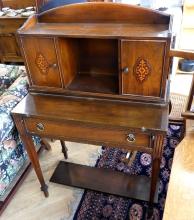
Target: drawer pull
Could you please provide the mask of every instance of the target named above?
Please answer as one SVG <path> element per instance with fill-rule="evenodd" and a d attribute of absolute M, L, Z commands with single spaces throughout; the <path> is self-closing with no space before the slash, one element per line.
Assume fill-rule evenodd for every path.
<path fill-rule="evenodd" d="M 125 74 L 128 74 L 129 72 L 129 68 L 127 67 L 126 66 L 123 70 L 124 75 Z"/>
<path fill-rule="evenodd" d="M 52 65 L 53 68 L 57 68 L 57 64 L 55 63 L 53 64 Z"/>
<path fill-rule="evenodd" d="M 40 131 L 44 131 L 44 125 L 42 123 L 38 123 L 36 126 L 37 130 Z"/>
<path fill-rule="evenodd" d="M 127 137 L 127 141 L 130 142 L 135 142 L 136 138 L 135 140 L 135 135 L 133 134 L 128 134 Z"/>

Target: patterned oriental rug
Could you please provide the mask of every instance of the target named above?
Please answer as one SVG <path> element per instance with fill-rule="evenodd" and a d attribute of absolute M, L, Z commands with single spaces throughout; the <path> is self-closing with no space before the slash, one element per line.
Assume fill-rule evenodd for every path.
<path fill-rule="evenodd" d="M 73 219 L 76 220 L 142 220 L 146 220 L 146 210 L 149 203 L 141 201 L 112 195 L 93 191 L 89 190 L 85 190 L 79 205 L 76 211 Z M 151 176 L 151 156 L 146 153 L 135 152 L 131 153 L 130 161 L 126 165 L 123 161 L 127 153 L 126 151 L 114 148 L 103 147 L 103 151 L 101 155 L 96 164 L 96 167 L 101 167 L 119 171 L 129 174 L 138 175 L 142 175 Z M 164 142 L 164 148 L 163 155 L 160 167 L 160 172 L 159 197 L 158 204 L 155 204 L 154 207 L 153 215 L 150 219 L 154 220 L 158 220 L 162 219 L 170 174 L 173 158 L 175 148 L 180 141 L 183 134 L 183 126 L 178 126 L 173 124 L 169 124 L 168 133 L 166 138 Z"/>

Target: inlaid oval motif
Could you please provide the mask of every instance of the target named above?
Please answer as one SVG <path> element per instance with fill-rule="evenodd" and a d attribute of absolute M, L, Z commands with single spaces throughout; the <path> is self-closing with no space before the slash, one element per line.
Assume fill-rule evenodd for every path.
<path fill-rule="evenodd" d="M 151 73 L 151 66 L 147 60 L 141 57 L 139 57 L 136 62 L 134 66 L 133 71 L 137 80 L 141 83 L 143 83 L 148 77 Z"/>
<path fill-rule="evenodd" d="M 43 55 L 44 54 L 38 53 L 36 57 L 36 61 L 35 61 L 38 68 L 42 74 L 47 74 L 49 70 L 49 64 L 46 59 Z"/>

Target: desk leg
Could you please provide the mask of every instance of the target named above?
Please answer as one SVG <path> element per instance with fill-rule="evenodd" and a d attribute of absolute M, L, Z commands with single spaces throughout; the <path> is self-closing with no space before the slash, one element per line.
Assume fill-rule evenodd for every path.
<path fill-rule="evenodd" d="M 22 141 L 24 145 L 30 159 L 33 167 L 35 171 L 41 185 L 41 191 L 43 191 L 46 198 L 47 197 L 49 196 L 48 191 L 48 187 L 45 183 L 44 179 L 39 162 L 38 156 L 33 143 L 32 138 L 26 131 L 23 119 L 22 117 L 17 115 L 13 115 L 16 126 L 20 135 Z"/>
<path fill-rule="evenodd" d="M 67 155 L 68 148 L 66 146 L 65 141 L 61 140 L 60 141 L 62 148 L 62 153 L 64 154 L 64 158 L 67 159 L 68 159 L 68 153 Z"/>
<path fill-rule="evenodd" d="M 156 188 L 159 174 L 160 169 L 160 165 L 163 149 L 163 144 L 164 136 L 161 134 L 157 134 L 159 135 L 156 135 L 154 143 L 153 150 L 152 159 L 153 157 L 152 166 L 152 172 L 151 183 L 150 200 L 150 204 L 153 204 Z"/>

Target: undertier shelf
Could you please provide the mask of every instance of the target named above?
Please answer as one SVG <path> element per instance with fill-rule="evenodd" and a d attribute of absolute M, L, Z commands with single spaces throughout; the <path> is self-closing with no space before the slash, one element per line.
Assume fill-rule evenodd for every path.
<path fill-rule="evenodd" d="M 132 198 L 145 201 L 149 201 L 151 179 L 146 176 L 139 176 L 131 175 L 105 168 L 99 168 L 82 165 L 60 161 L 51 178 L 50 181 L 56 183 L 76 187 L 98 191 L 111 194 Z M 157 203 L 158 199 L 158 183 L 155 195 L 154 202 Z"/>

